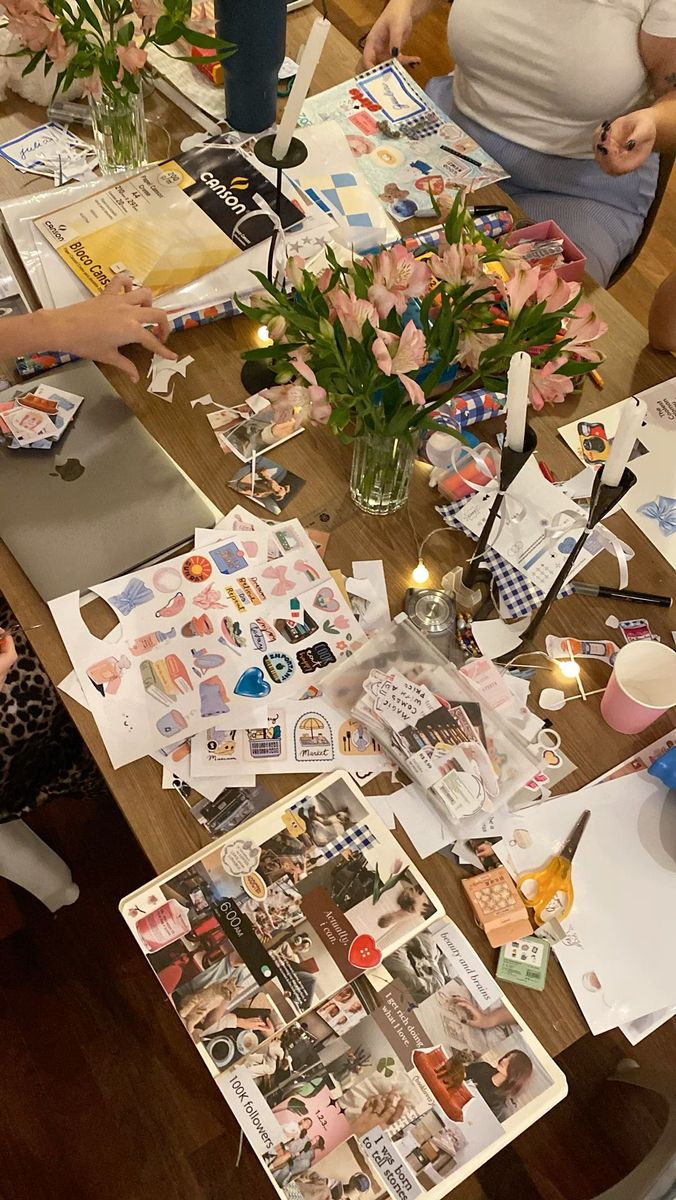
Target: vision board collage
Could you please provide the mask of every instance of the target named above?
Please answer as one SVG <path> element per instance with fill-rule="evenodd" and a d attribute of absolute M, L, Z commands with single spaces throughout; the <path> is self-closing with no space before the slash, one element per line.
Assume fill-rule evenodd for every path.
<path fill-rule="evenodd" d="M 336 1200 L 366 1197 L 441 1195 L 561 1098 L 566 1080 L 504 999 L 496 984 L 347 772 L 337 771 L 288 796 L 122 902 L 121 910 L 170 1000 L 280 1194 L 286 1200 Z"/>

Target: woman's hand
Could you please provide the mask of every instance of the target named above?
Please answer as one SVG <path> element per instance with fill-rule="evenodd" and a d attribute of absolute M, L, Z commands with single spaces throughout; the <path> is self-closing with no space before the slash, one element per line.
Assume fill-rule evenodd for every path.
<path fill-rule="evenodd" d="M 112 283 L 104 293 L 92 299 L 61 309 L 44 311 L 44 320 L 48 323 L 49 337 L 43 345 L 54 346 L 69 353 L 119 368 L 135 383 L 139 380 L 138 370 L 131 361 L 118 351 L 121 346 L 137 343 L 169 360 L 176 360 L 177 355 L 163 344 L 170 331 L 167 313 L 153 306 L 152 291 L 147 288 L 131 289 L 130 280 L 121 278 Z M 156 332 L 152 332 L 144 326 L 153 326 Z"/>
<path fill-rule="evenodd" d="M 237 1028 L 245 1030 L 253 1030 L 267 1033 L 275 1031 L 271 1021 L 260 1017 L 241 1017 L 237 1016 Z"/>
<path fill-rule="evenodd" d="M 0 632 L 0 690 L 3 688 L 8 674 L 17 662 L 17 655 L 13 639 L 10 635 L 4 635 Z"/>
<path fill-rule="evenodd" d="M 398 54 L 400 50 L 410 35 L 413 24 L 413 0 L 391 0 L 373 26 L 364 45 L 363 56 L 366 67 L 371 68 L 395 55 L 404 66 L 420 63 L 419 57 Z"/>
<path fill-rule="evenodd" d="M 594 133 L 594 150 L 596 161 L 605 173 L 616 176 L 632 172 L 643 165 L 653 150 L 657 135 L 656 119 L 652 108 L 645 108 L 617 118 L 611 122 L 605 121 Z"/>

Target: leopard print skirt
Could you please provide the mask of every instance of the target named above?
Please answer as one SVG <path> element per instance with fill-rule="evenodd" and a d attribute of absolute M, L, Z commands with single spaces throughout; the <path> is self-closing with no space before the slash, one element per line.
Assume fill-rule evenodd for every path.
<path fill-rule="evenodd" d="M 91 757 L 21 629 L 13 635 L 18 656 L 17 664 L 10 673 L 0 697 L 0 822 L 11 820 L 47 801 L 64 795 L 90 795 L 103 790 L 103 781 Z M 0 594 L 0 628 L 11 628 L 16 622 L 4 598 Z"/>

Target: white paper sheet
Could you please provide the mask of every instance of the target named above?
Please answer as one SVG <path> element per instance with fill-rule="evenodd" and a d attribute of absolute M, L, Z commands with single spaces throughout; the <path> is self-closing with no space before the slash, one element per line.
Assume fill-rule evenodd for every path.
<path fill-rule="evenodd" d="M 517 872 L 544 865 L 566 840 L 580 814 L 588 807 L 592 814 L 573 861 L 574 909 L 563 923 L 568 937 L 554 948 L 592 1032 L 597 1034 L 673 1005 L 676 994 L 676 957 L 672 951 L 671 926 L 667 916 L 676 909 L 676 798 L 658 781 L 643 772 L 588 787 L 508 819 L 501 813 L 493 831 L 501 833 Z"/>

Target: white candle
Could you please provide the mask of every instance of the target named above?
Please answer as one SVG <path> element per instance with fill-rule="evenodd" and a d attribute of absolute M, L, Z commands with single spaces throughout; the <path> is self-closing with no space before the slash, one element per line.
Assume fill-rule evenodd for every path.
<path fill-rule="evenodd" d="M 506 408 L 506 443 L 509 448 L 517 452 L 523 452 L 531 365 L 530 356 L 525 352 L 518 352 L 511 357 L 508 373 L 508 382 Z"/>
<path fill-rule="evenodd" d="M 304 49 L 298 71 L 281 120 L 273 145 L 273 155 L 277 162 L 286 156 L 302 107 L 305 102 L 314 73 L 331 26 L 327 18 L 319 18 L 313 24 Z"/>
<path fill-rule="evenodd" d="M 613 487 L 619 486 L 624 471 L 627 466 L 634 448 L 635 443 L 640 434 L 647 410 L 646 404 L 635 397 L 629 397 L 623 406 L 616 434 L 613 440 L 609 456 L 602 470 L 601 483 Z"/>

